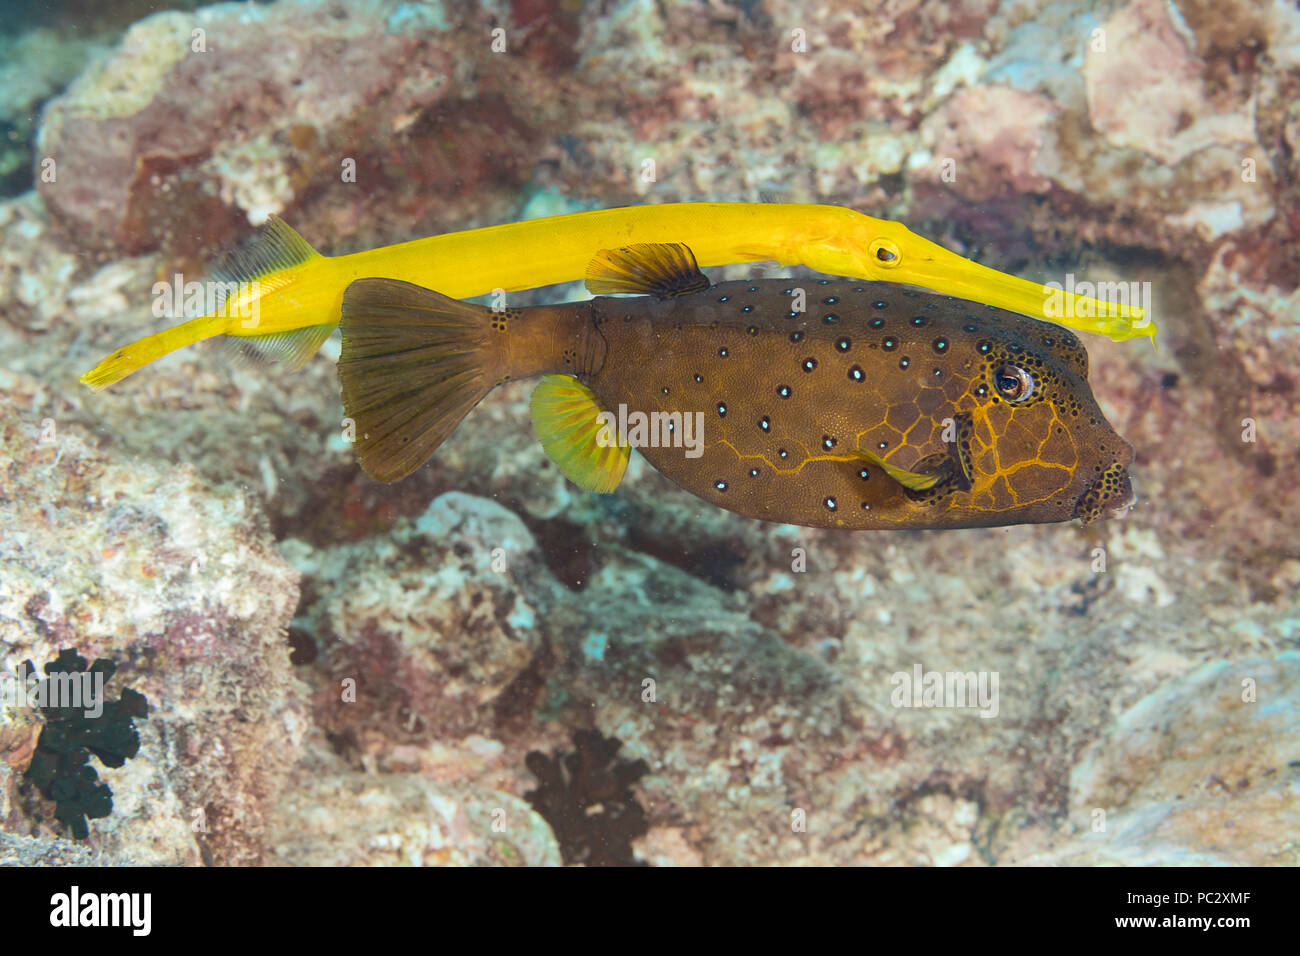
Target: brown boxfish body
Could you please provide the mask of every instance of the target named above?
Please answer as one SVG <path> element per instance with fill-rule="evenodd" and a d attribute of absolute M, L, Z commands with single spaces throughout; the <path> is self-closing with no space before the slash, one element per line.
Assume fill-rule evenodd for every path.
<path fill-rule="evenodd" d="M 345 410 L 356 422 L 358 459 L 372 478 L 394 481 L 418 467 L 488 390 L 506 380 L 546 374 L 531 402 L 535 428 L 547 451 L 569 477 L 589 490 L 612 491 L 621 479 L 631 444 L 659 471 L 689 492 L 738 514 L 771 521 L 844 529 L 932 529 L 1096 519 L 1124 513 L 1133 501 L 1127 470 L 1133 449 L 1110 427 L 1088 387 L 1088 355 L 1072 331 L 1005 311 L 895 285 L 847 279 L 764 279 L 710 284 L 681 245 L 649 245 L 602 252 L 592 263 L 588 283 L 593 292 L 646 292 L 636 298 L 601 296 L 586 302 L 495 312 L 394 280 L 360 279 L 345 294 L 340 372 Z"/>

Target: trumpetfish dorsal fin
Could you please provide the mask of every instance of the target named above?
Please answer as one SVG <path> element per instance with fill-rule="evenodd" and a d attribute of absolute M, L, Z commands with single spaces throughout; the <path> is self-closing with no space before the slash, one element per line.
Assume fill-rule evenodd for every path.
<path fill-rule="evenodd" d="M 294 229 L 278 216 L 271 215 L 263 225 L 245 242 L 226 253 L 211 269 L 212 279 L 224 282 L 250 282 L 256 280 L 264 281 L 272 274 L 307 261 L 320 255 Z"/>
<path fill-rule="evenodd" d="M 598 252 L 587 267 L 586 289 L 593 294 L 648 294 L 660 299 L 668 299 L 709 289 L 709 279 L 701 272 L 691 249 L 682 243 L 638 243 L 617 249 L 605 249 Z"/>

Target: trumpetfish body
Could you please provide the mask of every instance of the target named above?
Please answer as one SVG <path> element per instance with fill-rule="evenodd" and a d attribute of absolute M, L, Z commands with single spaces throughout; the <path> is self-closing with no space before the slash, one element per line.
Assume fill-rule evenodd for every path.
<path fill-rule="evenodd" d="M 286 223 L 273 218 L 254 241 L 217 274 L 217 281 L 239 284 L 238 301 L 117 349 L 80 379 L 95 390 L 106 387 L 172 351 L 214 336 L 228 335 L 252 352 L 299 367 L 310 358 L 338 324 L 345 289 L 357 278 L 382 277 L 434 288 L 456 299 L 502 290 L 512 291 L 579 279 L 596 250 L 645 243 L 681 243 L 693 249 L 697 262 L 705 266 L 772 260 L 784 265 L 801 264 L 828 274 L 909 284 L 1103 334 L 1116 340 L 1155 335 L 1155 326 L 1137 306 L 1114 306 L 1069 292 L 1050 296 L 1043 286 L 981 266 L 915 234 L 899 223 L 870 217 L 844 207 L 812 204 L 725 203 L 671 203 L 583 212 L 441 235 L 343 256 L 321 256 Z M 1047 314 L 1059 304 L 1065 316 Z"/>

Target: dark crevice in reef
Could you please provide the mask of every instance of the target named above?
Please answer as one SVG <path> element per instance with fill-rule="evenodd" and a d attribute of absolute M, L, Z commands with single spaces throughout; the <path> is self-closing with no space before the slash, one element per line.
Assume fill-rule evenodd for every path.
<path fill-rule="evenodd" d="M 401 517 L 413 518 L 423 513 L 433 499 L 452 488 L 445 482 L 438 479 L 435 469 L 421 469 L 401 482 L 388 486 L 372 482 L 354 465 L 345 465 L 333 470 L 309 488 L 310 498 L 296 514 L 273 512 L 268 516 L 274 539 L 299 538 L 319 549 L 387 534 Z"/>
<path fill-rule="evenodd" d="M 590 530 L 580 524 L 558 517 L 546 519 L 533 517 L 523 510 L 516 510 L 534 536 L 548 568 L 555 577 L 571 591 L 580 591 L 584 589 L 598 566 L 597 553 L 599 545 L 591 536 Z"/>
<path fill-rule="evenodd" d="M 1240 439 L 1243 418 L 1251 417 L 1257 388 L 1246 371 L 1237 352 L 1218 343 L 1214 329 L 1195 291 L 1199 272 L 1184 263 L 1165 285 L 1165 298 L 1161 310 L 1168 315 L 1177 315 L 1181 319 L 1173 345 L 1174 353 L 1192 385 L 1212 391 L 1216 397 L 1214 414 L 1217 420 L 1207 424 L 1219 438 L 1230 460 L 1242 455 L 1243 445 Z M 1253 465 L 1259 476 L 1267 478 L 1277 472 L 1277 458 L 1261 435 L 1252 450 Z"/>
<path fill-rule="evenodd" d="M 311 498 L 295 515 L 271 511 L 269 521 L 274 539 L 298 538 L 320 549 L 388 534 L 399 519 L 419 517 L 440 494 L 463 488 L 439 477 L 436 468 L 422 468 L 397 484 L 383 485 L 370 481 L 353 464 L 337 468 L 310 488 Z M 725 540 L 694 540 L 689 548 L 681 543 L 692 538 L 689 528 L 662 528 L 647 510 L 629 506 L 620 523 L 626 529 L 618 543 L 683 571 L 729 594 L 743 588 L 745 559 L 736 546 Z M 491 499 L 515 512 L 530 530 L 552 575 L 571 591 L 583 591 L 600 566 L 603 544 L 594 527 L 560 516 L 541 518 L 530 513 L 518 498 L 504 494 Z"/>
<path fill-rule="evenodd" d="M 639 524 L 628 528 L 627 546 L 675 567 L 727 593 L 735 592 L 739 588 L 738 575 L 744 564 L 744 558 L 728 545 L 716 542 L 704 542 L 688 549 L 676 542 L 665 540 L 655 536 Z"/>
<path fill-rule="evenodd" d="M 573 733 L 574 751 L 550 755 L 534 750 L 526 755 L 526 765 L 541 785 L 523 796 L 548 823 L 556 837 L 565 863 L 592 866 L 647 866 L 636 858 L 631 843 L 649 830 L 645 809 L 637 802 L 632 786 L 650 770 L 644 760 L 629 761 L 616 758 L 622 743 L 615 738 L 605 738 L 596 730 L 578 730 Z"/>
<path fill-rule="evenodd" d="M 419 517 L 440 494 L 461 488 L 437 477 L 436 469 L 422 469 L 397 484 L 381 485 L 368 480 L 354 465 L 339 468 L 313 486 L 311 500 L 295 515 L 272 512 L 269 518 L 274 539 L 299 538 L 320 549 L 388 534 L 399 519 Z M 551 573 L 570 590 L 582 591 L 597 568 L 599 544 L 586 526 L 562 517 L 540 518 L 533 516 L 514 497 L 504 496 L 491 499 L 516 513 L 532 533 Z"/>
<path fill-rule="evenodd" d="M 295 626 L 291 626 L 288 631 L 287 639 L 290 649 L 290 663 L 295 666 L 304 666 L 315 662 L 319 655 L 319 650 L 314 636 L 302 628 Z"/>
<path fill-rule="evenodd" d="M 347 765 L 354 770 L 363 770 L 362 748 L 354 729 L 347 729 L 337 732 L 325 728 L 324 733 L 331 750 Z"/>
<path fill-rule="evenodd" d="M 1120 245 L 1109 243 L 1103 243 L 1096 246 L 1097 253 L 1104 262 L 1123 266 L 1126 271 L 1160 271 L 1169 269 L 1173 264 L 1162 250 L 1132 245 Z M 1087 250 L 1086 244 L 1082 249 Z M 1086 255 L 1086 251 L 1079 256 Z"/>

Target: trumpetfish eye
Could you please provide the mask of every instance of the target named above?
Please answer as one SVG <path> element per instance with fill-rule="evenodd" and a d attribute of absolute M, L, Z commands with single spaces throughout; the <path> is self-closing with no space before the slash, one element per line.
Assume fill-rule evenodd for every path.
<path fill-rule="evenodd" d="M 995 377 L 995 385 L 999 394 L 1008 400 L 1014 402 L 1024 401 L 1034 393 L 1035 385 L 1032 376 L 1026 371 L 1018 366 L 1004 365 L 997 370 Z"/>
<path fill-rule="evenodd" d="M 876 239 L 869 245 L 869 254 L 873 256 L 879 264 L 887 268 L 892 268 L 900 265 L 899 251 L 897 247 L 892 241 L 885 239 Z"/>

